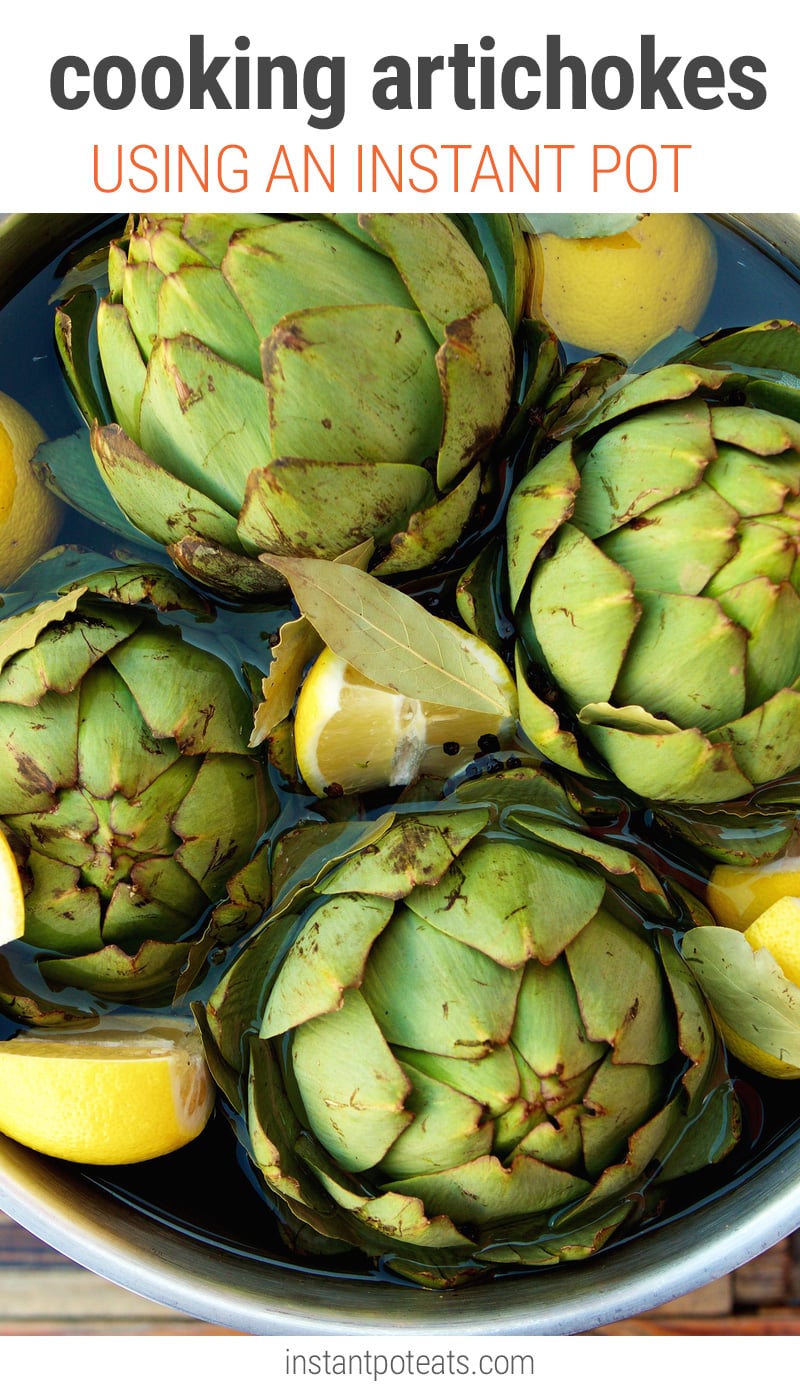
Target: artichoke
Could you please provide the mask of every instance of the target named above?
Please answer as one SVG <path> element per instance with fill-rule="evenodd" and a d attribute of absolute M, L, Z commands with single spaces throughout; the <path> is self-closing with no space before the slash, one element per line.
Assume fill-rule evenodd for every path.
<path fill-rule="evenodd" d="M 716 339 L 683 362 L 667 364 L 619 385 L 576 426 L 575 402 L 567 435 L 526 474 L 511 499 L 508 517 L 508 567 L 519 642 L 517 654 L 521 723 L 533 744 L 552 761 L 577 773 L 616 779 L 647 801 L 704 805 L 740 800 L 800 767 L 800 332 L 795 324 L 775 322 Z"/>
<path fill-rule="evenodd" d="M 36 1019 L 56 1011 L 46 991 L 84 990 L 110 1000 L 133 1000 L 170 992 L 187 955 L 186 937 L 215 903 L 224 904 L 227 921 L 247 926 L 261 914 L 270 893 L 265 861 L 256 848 L 277 806 L 262 763 L 247 748 L 253 701 L 225 661 L 184 637 L 177 623 L 166 625 L 157 612 L 201 610 L 197 633 L 210 616 L 188 587 L 166 572 L 133 564 L 93 574 L 57 595 L 0 622 L 0 816 L 18 855 L 26 888 L 24 940 L 5 947 L 0 974 L 0 999 L 12 1016 Z M 23 991 L 24 966 L 32 956 L 45 987 L 38 994 Z"/>
<path fill-rule="evenodd" d="M 405 1277 L 433 1287 L 455 1284 L 505 1264 L 540 1265 L 587 1256 L 641 1209 L 643 1188 L 688 1173 L 724 1155 L 737 1134 L 736 1108 L 705 1002 L 668 935 L 645 930 L 643 912 L 666 919 L 671 905 L 651 870 L 630 852 L 593 839 L 553 780 L 523 768 L 462 787 L 465 803 L 385 816 L 380 824 L 327 832 L 316 880 L 295 846 L 286 854 L 274 911 L 241 952 L 198 1015 L 216 1080 L 246 1121 L 249 1149 L 288 1233 L 299 1232 L 299 1244 L 355 1245 Z M 290 838 L 319 840 L 319 834 L 301 830 Z"/>
<path fill-rule="evenodd" d="M 375 540 L 383 574 L 427 567 L 454 545 L 472 514 L 483 480 L 483 460 L 502 425 L 510 403 L 514 360 L 511 326 L 494 295 L 488 272 L 453 219 L 433 214 L 374 214 L 305 218 L 207 215 L 143 215 L 109 246 L 109 294 L 100 302 L 96 326 L 103 383 L 97 386 L 83 336 L 86 306 L 80 298 L 58 311 L 57 335 L 69 378 L 87 420 L 97 467 L 125 517 L 168 549 L 180 568 L 221 593 L 236 596 L 283 588 L 283 579 L 258 561 L 259 554 L 335 557 L 367 539 Z M 517 316 L 525 242 L 514 218 L 502 216 L 495 241 L 509 262 L 509 316 Z"/>

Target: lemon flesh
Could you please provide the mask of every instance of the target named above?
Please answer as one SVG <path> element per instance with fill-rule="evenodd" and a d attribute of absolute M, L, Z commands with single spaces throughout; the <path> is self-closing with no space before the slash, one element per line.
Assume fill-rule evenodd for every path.
<path fill-rule="evenodd" d="M 17 864 L 6 837 L 0 829 L 0 946 L 23 936 L 25 919 L 24 894 Z"/>
<path fill-rule="evenodd" d="M 298 698 L 294 727 L 295 753 L 300 774 L 311 791 L 320 796 L 327 791 L 354 793 L 406 784 L 421 774 L 445 778 L 466 766 L 483 749 L 479 743 L 503 745 L 512 739 L 516 729 L 517 703 L 515 683 L 502 660 L 486 644 L 464 631 L 463 641 L 477 654 L 507 700 L 507 711 L 499 716 L 419 701 L 372 682 L 330 649 L 324 649 L 307 675 Z"/>
<path fill-rule="evenodd" d="M 761 866 L 746 868 L 720 864 L 714 868 L 705 897 L 717 923 L 743 932 L 777 901 L 785 897 L 800 897 L 800 852 L 793 848 L 789 853 Z"/>
<path fill-rule="evenodd" d="M 767 949 L 772 955 L 782 972 L 794 984 L 800 988 L 800 896 L 784 896 L 761 913 L 745 932 L 745 938 L 754 950 Z"/>
<path fill-rule="evenodd" d="M 45 433 L 32 416 L 16 400 L 0 392 L 0 589 L 7 589 L 40 555 L 51 547 L 57 536 L 63 515 L 63 504 L 36 477 L 30 463 L 35 450 L 46 438 Z"/>
<path fill-rule="evenodd" d="M 560 339 L 591 353 L 610 353 L 632 362 L 678 329 L 693 332 L 708 302 L 715 280 L 717 260 L 713 236 L 706 224 L 694 214 L 648 214 L 627 231 L 612 236 L 592 238 L 562 238 L 548 232 L 533 242 L 534 278 L 534 311 L 548 322 Z"/>
<path fill-rule="evenodd" d="M 26 1032 L 0 1044 L 0 1132 L 44 1154 L 76 1162 L 95 1165 L 128 1164 L 148 1160 L 177 1150 L 198 1136 L 209 1119 L 214 1104 L 214 1087 L 203 1056 L 199 1033 L 189 1024 L 141 1018 L 114 1018 L 112 1023 L 90 1031 Z"/>

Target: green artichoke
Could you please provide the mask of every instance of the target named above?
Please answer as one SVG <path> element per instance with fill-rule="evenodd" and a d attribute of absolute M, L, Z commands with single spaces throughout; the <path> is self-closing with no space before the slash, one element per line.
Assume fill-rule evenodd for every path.
<path fill-rule="evenodd" d="M 473 511 L 483 480 L 483 462 L 510 405 L 514 360 L 511 328 L 481 261 L 453 220 L 436 214 L 372 214 L 306 218 L 206 215 L 143 215 L 109 248 L 109 293 L 99 306 L 96 326 L 103 383 L 97 386 L 84 340 L 86 308 L 81 298 L 58 311 L 57 335 L 72 387 L 90 425 L 96 465 L 124 516 L 164 546 L 188 574 L 226 595 L 246 595 L 284 587 L 283 579 L 258 561 L 259 554 L 335 557 L 367 539 L 375 540 L 383 574 L 427 567 L 456 543 Z M 511 264 L 506 288 L 512 317 L 518 313 L 524 239 L 515 219 L 504 216 L 496 241 Z"/>
<path fill-rule="evenodd" d="M 38 1019 L 52 1010 L 22 989 L 20 954 L 33 958 L 47 990 L 79 989 L 113 1000 L 144 998 L 173 988 L 187 954 L 185 937 L 217 902 L 230 922 L 254 923 L 269 898 L 269 879 L 257 845 L 277 807 L 261 761 L 248 751 L 253 702 L 227 663 L 160 619 L 158 611 L 196 610 L 199 598 L 168 572 L 131 564 L 89 576 L 54 598 L 0 621 L 0 817 L 19 855 L 26 892 L 24 940 L 5 947 L 0 975 L 0 999 L 12 1016 Z"/>
<path fill-rule="evenodd" d="M 800 331 L 795 324 L 774 322 L 714 340 L 685 362 L 668 364 L 623 383 L 575 427 L 576 403 L 568 433 L 522 480 L 511 500 L 508 516 L 508 567 L 519 642 L 517 656 L 522 726 L 535 746 L 557 764 L 580 774 L 615 778 L 645 800 L 703 805 L 739 800 L 800 767 Z"/>
<path fill-rule="evenodd" d="M 328 834 L 317 879 L 292 847 L 272 914 L 241 952 L 199 1014 L 212 1070 L 235 1108 L 244 1114 L 252 1157 L 290 1234 L 298 1230 L 302 1246 L 315 1231 L 329 1246 L 355 1245 L 401 1274 L 429 1286 L 449 1286 L 506 1264 L 539 1265 L 586 1257 L 639 1210 L 647 1185 L 678 1177 L 721 1157 L 735 1140 L 738 1114 L 705 1002 L 668 935 L 646 931 L 642 912 L 667 918 L 671 905 L 651 870 L 628 851 L 603 845 L 581 824 L 558 785 L 523 768 L 463 788 L 470 805 L 443 805 Z M 320 832 L 298 831 L 299 846 Z"/>

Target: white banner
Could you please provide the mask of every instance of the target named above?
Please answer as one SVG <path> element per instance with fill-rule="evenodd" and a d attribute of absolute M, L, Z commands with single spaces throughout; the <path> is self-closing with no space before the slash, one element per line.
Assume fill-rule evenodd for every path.
<path fill-rule="evenodd" d="M 49 11 L 46 26 L 36 5 L 14 9 L 14 37 L 0 52 L 2 120 L 2 204 L 5 210 L 111 211 L 132 207 L 235 209 L 433 208 L 497 210 L 788 211 L 795 208 L 798 176 L 790 142 L 796 123 L 797 84 L 794 53 L 781 9 L 721 0 L 676 0 L 668 9 L 619 0 L 612 8 L 581 0 L 562 6 L 489 6 L 466 0 L 456 5 L 413 0 L 392 8 L 350 0 L 270 7 L 245 1 L 232 8 L 197 0 L 191 9 L 162 5 L 142 23 L 123 7 L 85 0 Z"/>

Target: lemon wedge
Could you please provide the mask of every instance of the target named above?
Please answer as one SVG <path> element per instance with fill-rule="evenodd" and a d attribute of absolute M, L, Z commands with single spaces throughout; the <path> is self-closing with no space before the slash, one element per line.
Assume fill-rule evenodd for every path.
<path fill-rule="evenodd" d="M 506 711 L 496 716 L 418 700 L 372 682 L 329 648 L 323 650 L 306 677 L 298 697 L 294 727 L 295 750 L 298 767 L 307 786 L 318 796 L 330 792 L 353 793 L 406 784 L 420 774 L 447 778 L 484 751 L 500 748 L 515 736 L 517 716 L 517 688 L 507 666 L 490 647 L 470 633 L 459 631 L 463 642 L 480 661 L 496 683 L 506 703 Z"/>
<path fill-rule="evenodd" d="M 115 1016 L 93 1030 L 28 1031 L 0 1043 L 0 1132 L 44 1154 L 84 1164 L 131 1164 L 173 1152 L 198 1136 L 208 1121 L 214 1104 L 214 1087 L 204 1059 L 199 1033 L 191 1023 L 139 1015 Z"/>
<path fill-rule="evenodd" d="M 719 863 L 714 869 L 707 888 L 706 899 L 717 923 L 743 932 L 773 904 L 785 897 L 800 897 L 800 840 L 794 839 L 786 853 L 770 862 L 753 867 L 743 867 Z"/>
<path fill-rule="evenodd" d="M 627 231 L 604 237 L 563 238 L 547 232 L 533 242 L 534 280 L 534 311 L 549 323 L 559 338 L 592 353 L 613 353 L 630 363 L 678 329 L 695 330 L 714 286 L 717 260 L 713 236 L 705 223 L 694 214 L 648 214 Z"/>
<path fill-rule="evenodd" d="M 63 514 L 63 504 L 37 478 L 30 463 L 35 450 L 47 437 L 31 414 L 10 396 L 0 392 L 0 589 L 7 589 L 40 555 L 51 547 L 57 537 Z"/>
<path fill-rule="evenodd" d="M 754 950 L 767 949 L 772 955 L 782 972 L 794 984 L 800 988 L 800 896 L 785 896 L 776 901 L 758 916 L 745 932 L 745 938 Z"/>
<path fill-rule="evenodd" d="M 5 834 L 0 829 L 0 946 L 23 936 L 25 919 L 24 894 L 17 864 Z"/>

